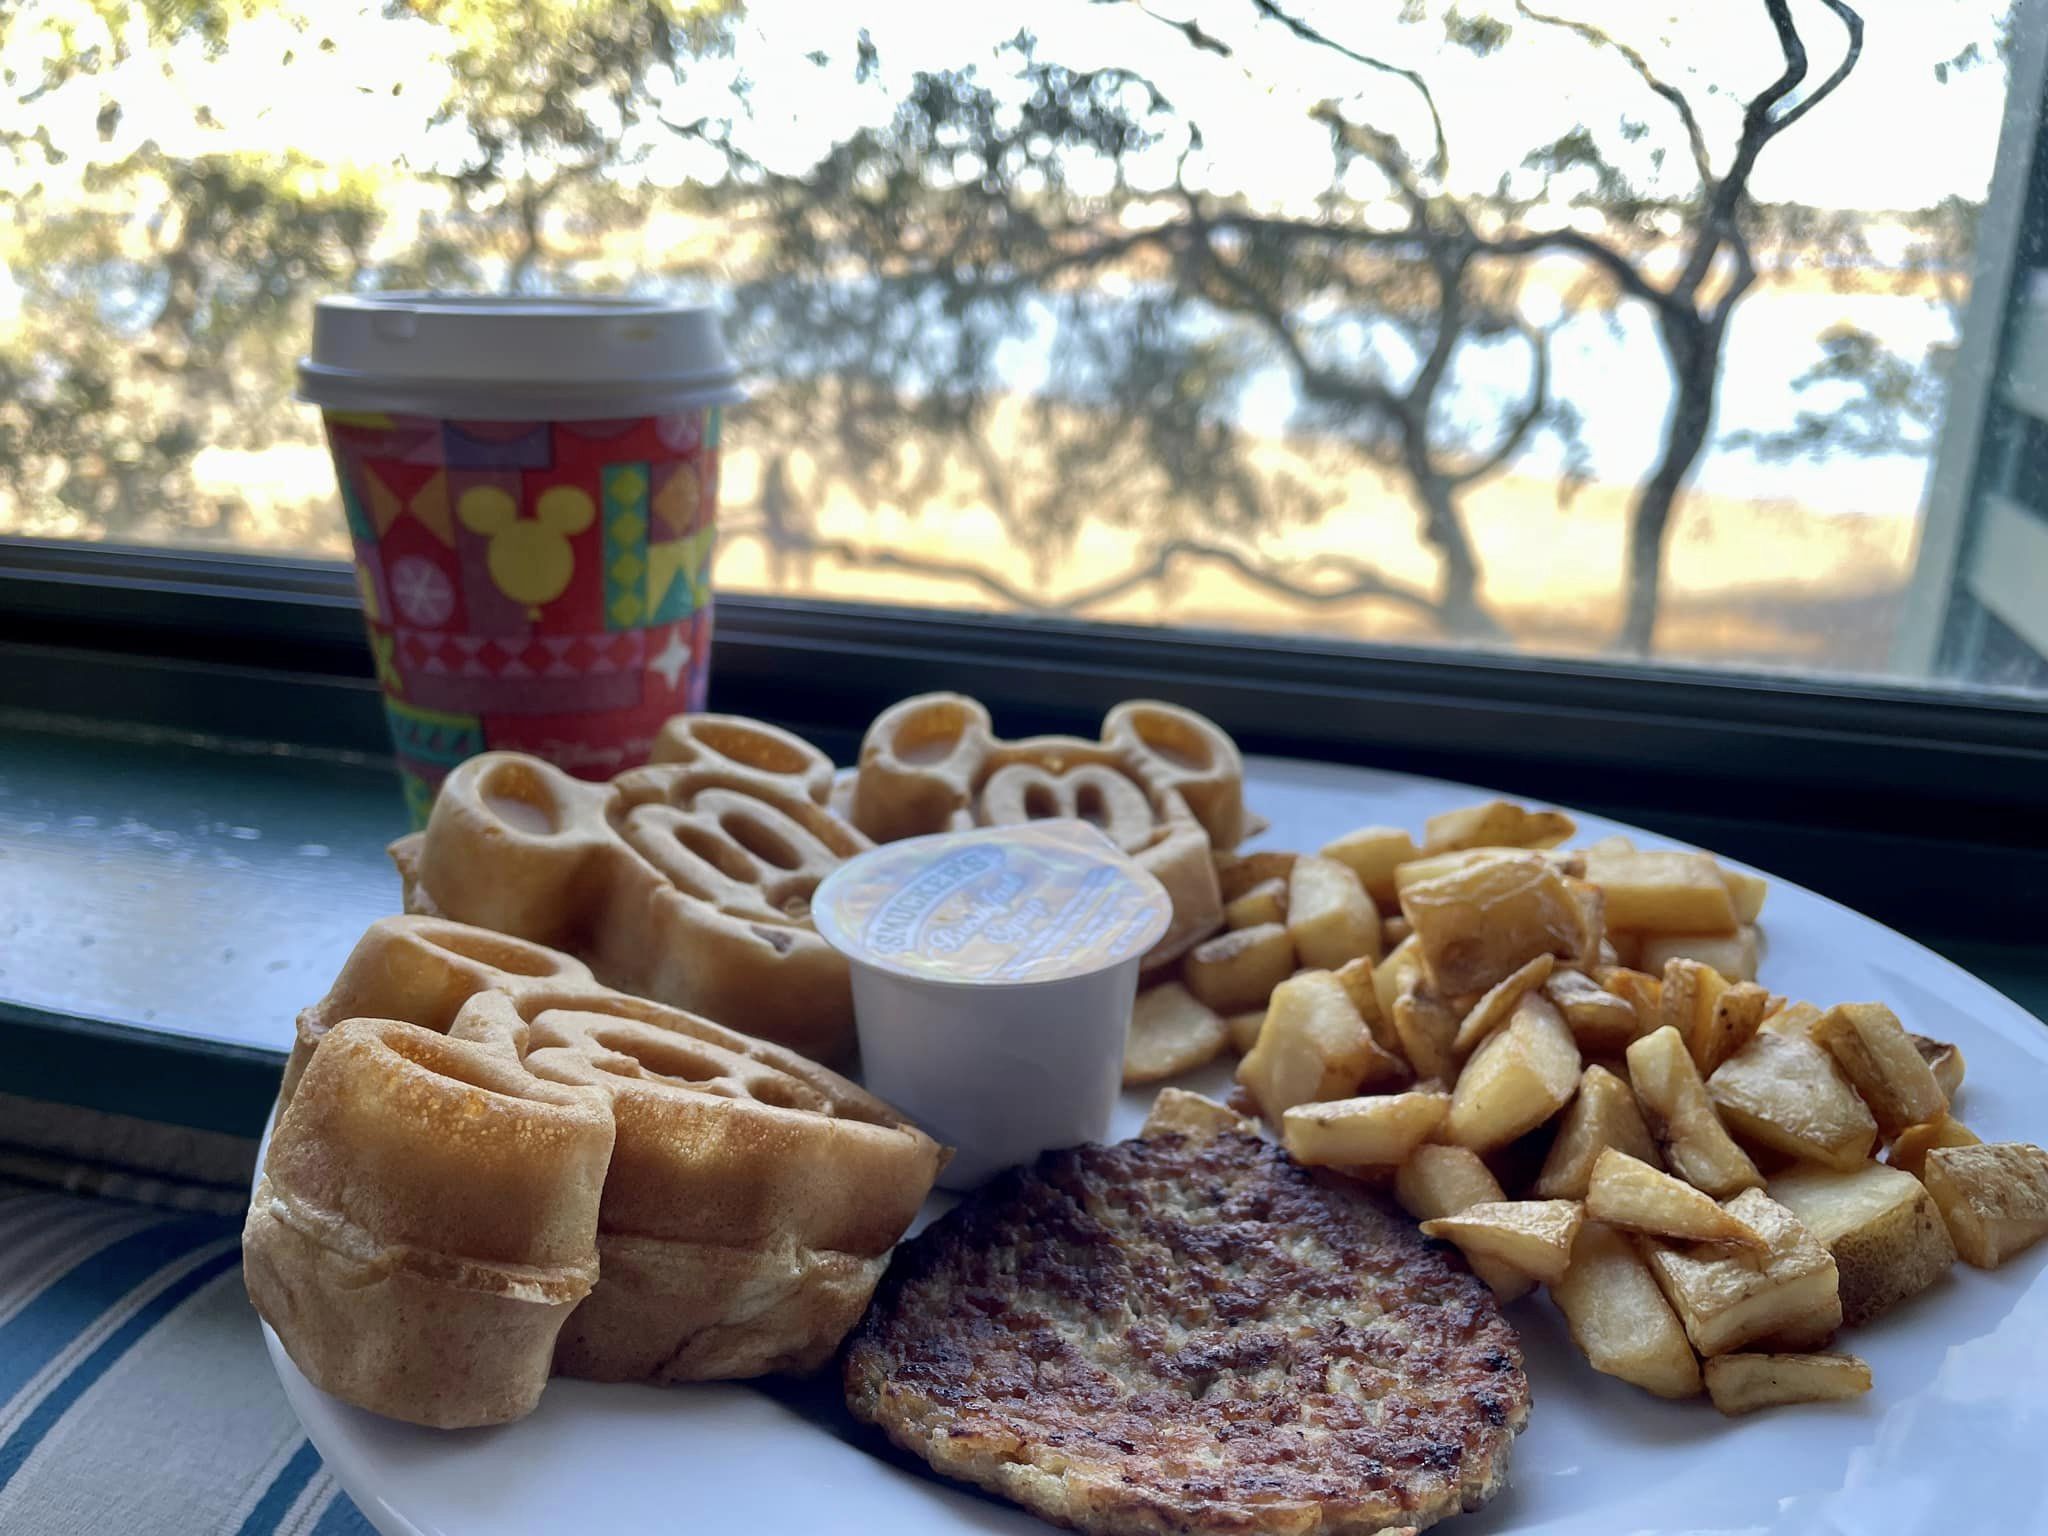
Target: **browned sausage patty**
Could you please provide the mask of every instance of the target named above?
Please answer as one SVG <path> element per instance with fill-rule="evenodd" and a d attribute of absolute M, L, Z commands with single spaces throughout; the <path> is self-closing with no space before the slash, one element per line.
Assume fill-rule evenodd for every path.
<path fill-rule="evenodd" d="M 942 1471 L 1013 1499 L 1048 1519 L 1095 1533 L 1351 1533 L 1425 1524 L 1484 1503 L 1504 1484 L 1511 1442 L 1528 1417 L 1529 1392 L 1517 1339 L 1487 1288 L 1356 1183 L 1306 1170 L 1259 1138 L 1228 1133 L 1202 1143 L 1179 1135 L 1049 1154 L 1033 1168 L 1005 1174 L 899 1250 L 843 1357 L 849 1408 Z"/>

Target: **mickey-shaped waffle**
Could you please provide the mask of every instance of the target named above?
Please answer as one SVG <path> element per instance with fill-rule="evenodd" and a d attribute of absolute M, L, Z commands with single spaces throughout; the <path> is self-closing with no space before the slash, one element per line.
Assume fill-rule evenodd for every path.
<path fill-rule="evenodd" d="M 1211 851 L 1226 852 L 1257 829 L 1243 807 L 1241 758 L 1231 738 L 1207 718 L 1170 704 L 1142 700 L 1122 702 L 1107 714 L 1099 741 L 1049 736 L 1004 743 L 994 737 L 988 712 L 976 699 L 937 692 L 903 700 L 877 716 L 864 738 L 857 775 L 840 792 L 837 803 L 856 828 L 878 842 L 943 831 L 1062 817 L 1088 820 L 1159 879 L 1173 900 L 1173 921 L 1145 962 L 1148 967 L 1173 959 L 1222 925 L 1221 902 Z"/>
<path fill-rule="evenodd" d="M 409 911 L 448 917 L 560 949 L 583 959 L 605 984 L 709 1016 L 825 1061 L 843 1058 L 852 1048 L 852 1003 L 846 962 L 817 935 L 809 919 L 809 896 L 827 873 L 870 842 L 828 807 L 833 767 L 820 751 L 786 731 L 739 717 L 696 715 L 671 719 L 657 740 L 654 763 L 598 785 L 577 780 L 537 758 L 498 751 L 465 761 L 443 782 L 425 830 L 392 844 Z"/>
<path fill-rule="evenodd" d="M 271 1143 L 245 1226 L 245 1272 L 251 1299 L 309 1380 L 348 1402 L 389 1416 L 443 1428 L 505 1422 L 533 1409 L 549 1374 L 673 1383 L 820 1366 L 864 1310 L 890 1249 L 923 1203 L 945 1153 L 878 1099 L 805 1058 L 686 1013 L 599 987 L 582 963 L 539 946 L 435 918 L 381 919 L 361 939 L 326 999 L 301 1014 Z"/>

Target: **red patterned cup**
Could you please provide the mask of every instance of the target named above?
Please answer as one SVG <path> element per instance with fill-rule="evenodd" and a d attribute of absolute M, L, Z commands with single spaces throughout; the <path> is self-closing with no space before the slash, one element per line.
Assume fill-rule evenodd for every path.
<path fill-rule="evenodd" d="M 705 704 L 712 611 L 709 575 L 716 525 L 720 407 L 739 398 L 735 368 L 709 311 L 625 300 L 469 298 L 398 294 L 324 300 L 317 310 L 313 352 L 300 366 L 300 396 L 322 407 L 352 541 L 353 560 L 409 810 L 420 826 L 440 780 L 460 759 L 491 748 L 533 752 L 581 776 L 601 780 L 644 760 L 663 720 Z"/>

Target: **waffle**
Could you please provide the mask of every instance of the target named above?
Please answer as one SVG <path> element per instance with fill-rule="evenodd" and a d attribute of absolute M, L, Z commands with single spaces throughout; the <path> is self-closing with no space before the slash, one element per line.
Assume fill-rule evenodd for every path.
<path fill-rule="evenodd" d="M 738 717 L 697 715 L 674 718 L 661 730 L 651 764 L 596 785 L 576 779 L 535 757 L 490 752 L 460 764 L 443 783 L 426 829 L 392 844 L 408 911 L 446 917 L 548 946 L 583 959 L 604 984 L 731 1024 L 821 1060 L 842 1060 L 853 1048 L 852 1006 L 847 964 L 810 926 L 809 896 L 827 873 L 870 842 L 828 807 L 833 767 L 821 752 L 792 734 Z"/>
<path fill-rule="evenodd" d="M 1099 741 L 1050 736 L 1007 742 L 995 738 L 986 708 L 970 697 L 941 693 L 907 698 L 877 716 L 865 736 L 857 772 L 838 794 L 840 809 L 858 830 L 878 842 L 975 826 L 1008 825 L 1052 817 L 1078 817 L 1091 822 L 1162 882 L 1173 901 L 1173 921 L 1145 961 L 1147 968 L 1173 959 L 1220 927 L 1223 915 L 1211 851 L 1228 851 L 1257 829 L 1243 807 L 1242 762 L 1234 743 L 1219 727 L 1194 712 L 1154 701 L 1128 701 L 1109 711 Z"/>
<path fill-rule="evenodd" d="M 245 1271 L 252 1300 L 310 1381 L 378 1414 L 443 1428 L 504 1422 L 532 1410 L 551 1372 L 595 1380 L 676 1382 L 816 1369 L 864 1311 L 889 1251 L 924 1201 L 945 1153 L 880 1101 L 807 1058 L 672 1008 L 603 988 L 576 959 L 495 933 L 417 915 L 380 920 L 363 936 L 328 996 L 301 1014 L 272 1138 L 245 1229 Z"/>

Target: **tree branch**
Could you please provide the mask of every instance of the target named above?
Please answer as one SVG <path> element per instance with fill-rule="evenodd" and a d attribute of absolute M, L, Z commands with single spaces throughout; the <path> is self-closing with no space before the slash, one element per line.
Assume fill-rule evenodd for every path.
<path fill-rule="evenodd" d="M 1517 0 L 1517 10 L 1530 20 L 1570 32 L 1592 45 L 1611 49 L 1629 65 L 1648 88 L 1671 105 L 1685 128 L 1694 161 L 1704 186 L 1712 181 L 1711 163 L 1702 127 L 1689 101 L 1681 91 L 1658 76 L 1640 51 L 1592 24 L 1536 11 L 1523 0 Z"/>
<path fill-rule="evenodd" d="M 1519 322 L 1518 327 L 1532 348 L 1531 377 L 1527 401 L 1504 435 L 1482 459 L 1471 465 L 1446 475 L 1453 485 L 1462 487 L 1487 477 L 1499 470 L 1513 458 L 1547 410 L 1550 381 L 1550 333 Z"/>
<path fill-rule="evenodd" d="M 1859 60 L 1863 39 L 1863 22 L 1860 14 L 1843 0 L 1822 0 L 1823 4 L 1840 19 L 1848 35 L 1848 43 L 1843 58 L 1834 71 L 1805 99 L 1774 120 L 1771 127 L 1772 136 L 1782 131 L 1811 110 L 1842 84 Z"/>
<path fill-rule="evenodd" d="M 1546 249 L 1566 250 L 1585 257 L 1606 272 L 1628 294 L 1654 306 L 1662 306 L 1670 302 L 1670 295 L 1652 285 L 1623 253 L 1580 230 L 1566 229 L 1479 240 L 1477 247 L 1479 253 L 1506 257 L 1523 255 Z"/>
<path fill-rule="evenodd" d="M 1336 40 L 1286 10 L 1275 0 L 1250 0 L 1255 11 L 1283 27 L 1299 39 L 1334 52 L 1366 68 L 1402 79 L 1414 88 L 1424 103 L 1433 124 L 1434 144 L 1431 173 L 1440 177 L 1448 171 L 1449 151 L 1442 119 L 1432 90 L 1419 72 L 1370 55 L 1363 54 Z"/>

